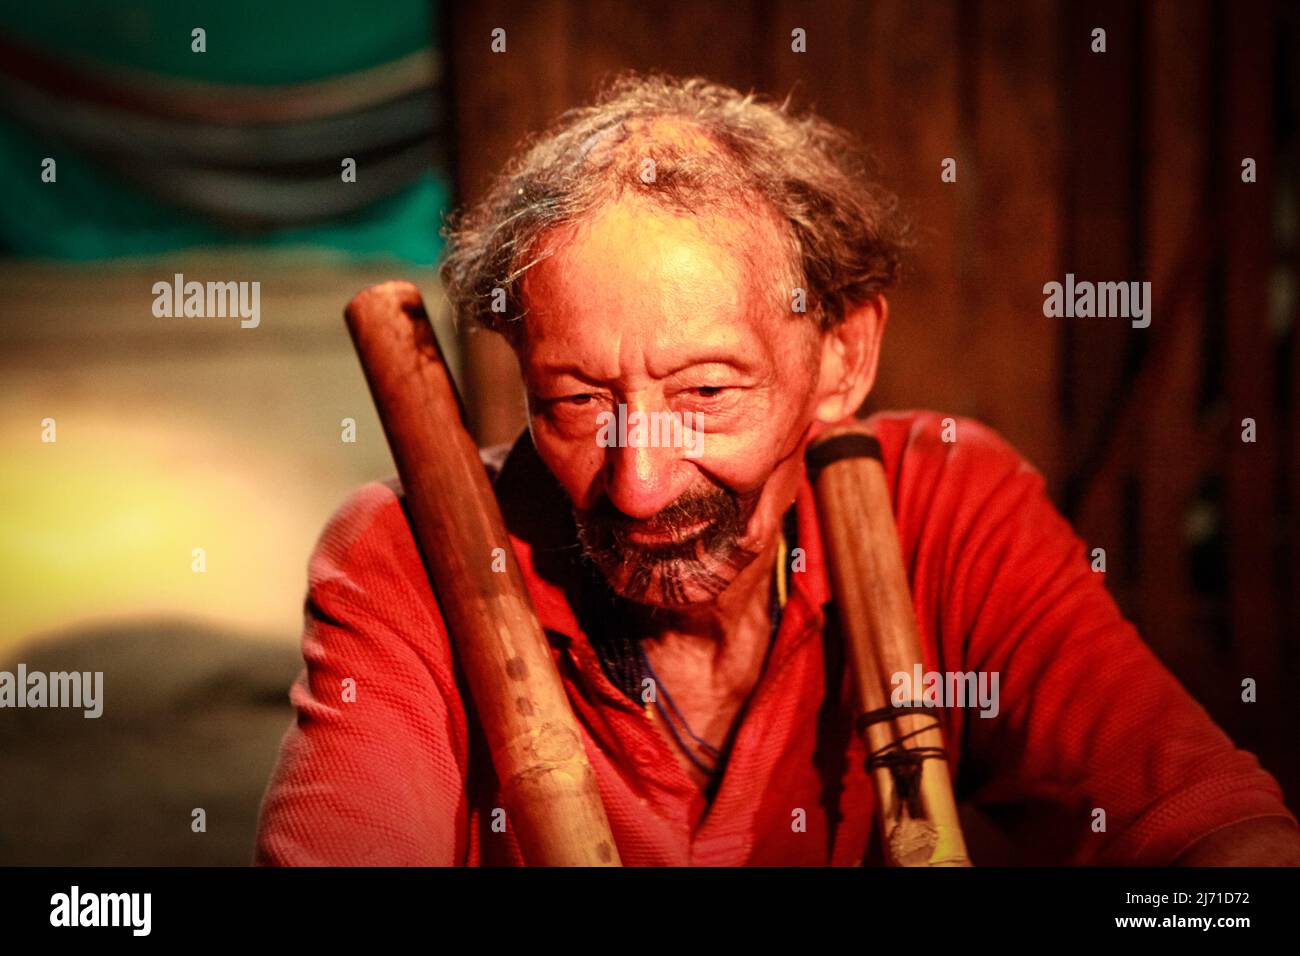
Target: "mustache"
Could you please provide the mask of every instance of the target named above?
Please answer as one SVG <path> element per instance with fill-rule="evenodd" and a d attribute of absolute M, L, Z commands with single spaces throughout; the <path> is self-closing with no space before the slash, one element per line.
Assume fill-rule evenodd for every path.
<path fill-rule="evenodd" d="M 649 519 L 634 518 L 620 511 L 606 498 L 593 508 L 574 512 L 580 539 L 592 539 L 590 543 L 643 552 L 662 552 L 665 556 L 677 553 L 694 553 L 696 540 L 700 537 L 738 535 L 744 531 L 740 497 L 721 488 L 714 491 L 686 493 Z M 649 545 L 629 541 L 630 533 L 677 536 L 680 532 L 700 526 L 706 526 L 688 539 Z"/>

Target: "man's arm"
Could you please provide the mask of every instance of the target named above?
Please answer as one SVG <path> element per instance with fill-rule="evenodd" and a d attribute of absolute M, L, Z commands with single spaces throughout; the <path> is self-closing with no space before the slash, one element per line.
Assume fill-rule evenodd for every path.
<path fill-rule="evenodd" d="M 958 421 L 956 442 L 937 451 L 938 419 L 910 421 L 901 469 L 914 469 L 903 484 L 899 523 L 922 592 L 915 595 L 923 629 L 936 637 L 941 669 L 999 675 L 999 713 L 986 719 L 970 708 L 948 715 L 961 758 L 956 781 L 960 798 L 972 801 L 1007 832 L 1028 862 L 1066 864 L 1167 865 L 1177 860 L 1195 865 L 1227 859 L 1245 865 L 1290 861 L 1296 846 L 1296 822 L 1282 802 L 1279 787 L 1250 754 L 1237 748 L 1144 644 L 1106 591 L 1103 573 L 1093 573 L 1083 544 L 1048 500 L 1041 477 L 998 437 L 976 422 Z"/>
<path fill-rule="evenodd" d="M 303 645 L 306 668 L 290 692 L 298 717 L 284 739 L 278 764 L 260 809 L 255 863 L 266 865 L 463 865 L 467 844 L 466 768 L 468 759 L 465 717 L 455 685 L 447 637 L 399 503 L 392 488 L 376 483 L 359 490 L 329 523 L 311 559 Z"/>
<path fill-rule="evenodd" d="M 1181 854 L 1174 863 L 1180 866 L 1300 866 L 1300 828 L 1281 818 L 1266 817 L 1229 825 L 1202 838 Z"/>

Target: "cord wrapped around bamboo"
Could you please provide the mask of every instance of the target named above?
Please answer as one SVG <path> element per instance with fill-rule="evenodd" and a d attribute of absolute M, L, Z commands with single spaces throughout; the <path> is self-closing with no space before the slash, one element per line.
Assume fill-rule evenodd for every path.
<path fill-rule="evenodd" d="M 516 561 L 503 518 L 475 444 L 464 425 L 461 405 L 417 288 L 408 282 L 389 282 L 363 290 L 348 304 L 345 316 L 400 475 L 413 530 L 492 754 L 509 820 L 528 865 L 619 865 L 619 858 L 578 727 Z"/>
<path fill-rule="evenodd" d="M 810 446 L 807 457 L 829 568 L 830 579 L 863 712 L 861 729 L 867 741 L 887 859 L 896 866 L 970 866 L 937 717 L 889 706 L 890 675 L 911 672 L 923 656 L 878 441 L 856 424 L 829 429 Z"/>

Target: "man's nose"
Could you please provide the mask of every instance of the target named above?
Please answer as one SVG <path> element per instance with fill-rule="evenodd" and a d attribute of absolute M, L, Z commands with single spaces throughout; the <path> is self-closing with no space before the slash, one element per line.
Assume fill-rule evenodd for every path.
<path fill-rule="evenodd" d="M 670 447 L 612 447 L 607 449 L 606 470 L 607 493 L 611 502 L 618 510 L 632 518 L 643 520 L 653 517 L 686 492 L 690 484 L 690 466 L 682 460 L 680 450 Z"/>

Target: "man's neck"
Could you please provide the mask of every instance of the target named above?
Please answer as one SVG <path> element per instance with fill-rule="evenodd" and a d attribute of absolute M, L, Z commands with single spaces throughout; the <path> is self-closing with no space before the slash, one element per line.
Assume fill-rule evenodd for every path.
<path fill-rule="evenodd" d="M 775 539 L 705 611 L 657 613 L 641 608 L 636 626 L 656 678 L 664 686 L 654 689 L 657 696 L 670 699 L 676 717 L 666 717 L 662 710 L 652 707 L 646 711 L 663 733 L 683 770 L 711 801 L 719 778 L 705 774 L 675 741 L 693 734 L 725 755 L 736 732 L 742 715 L 766 665 L 772 638 L 770 588 L 779 543 Z M 690 735 L 670 729 L 667 720 L 683 719 Z"/>
<path fill-rule="evenodd" d="M 727 737 L 740 710 L 760 679 L 770 646 L 772 631 L 770 591 L 778 547 L 775 536 L 761 554 L 707 608 L 686 610 L 638 609 L 633 625 L 657 675 L 695 733 L 718 746 Z"/>
<path fill-rule="evenodd" d="M 678 608 L 637 607 L 634 624 L 642 637 L 653 642 L 672 638 L 674 642 L 705 645 L 716 648 L 726 644 L 736 631 L 757 623 L 759 618 L 768 623 L 770 590 L 779 539 L 774 535 L 755 560 L 751 561 L 730 584 L 712 602 Z"/>

